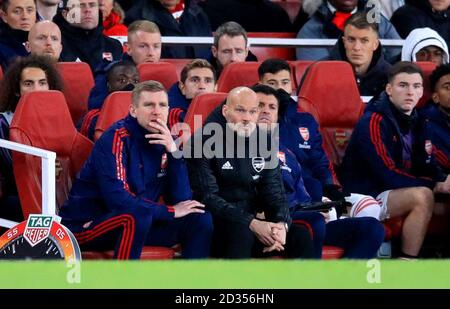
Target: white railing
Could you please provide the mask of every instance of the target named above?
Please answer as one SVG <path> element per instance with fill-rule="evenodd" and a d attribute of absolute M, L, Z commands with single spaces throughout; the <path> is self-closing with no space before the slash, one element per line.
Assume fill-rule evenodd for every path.
<path fill-rule="evenodd" d="M 41 177 L 42 181 L 42 214 L 55 215 L 56 211 L 55 196 L 55 165 L 56 153 L 51 151 L 46 150 L 6 140 L 0 138 L 0 147 L 40 157 L 42 164 L 42 173 Z M 18 223 L 12 221 L 0 218 L 0 226 L 10 228 L 16 225 Z"/>
<path fill-rule="evenodd" d="M 288 48 L 297 47 L 330 47 L 335 45 L 337 39 L 309 39 L 287 38 L 248 38 L 248 43 L 249 47 L 259 47 L 263 46 L 272 47 L 284 47 Z M 213 37 L 186 37 L 166 36 L 162 36 L 162 43 L 165 45 L 201 45 L 211 46 L 213 43 Z M 403 46 L 404 40 L 399 40 L 381 39 L 380 41 L 383 47 L 394 48 Z M 127 40 L 127 36 L 111 36 L 111 37 L 119 40 L 123 45 Z"/>

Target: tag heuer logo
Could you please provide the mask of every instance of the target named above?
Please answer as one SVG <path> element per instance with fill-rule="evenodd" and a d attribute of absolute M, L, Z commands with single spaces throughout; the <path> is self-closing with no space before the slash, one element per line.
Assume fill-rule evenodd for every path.
<path fill-rule="evenodd" d="M 252 159 L 252 165 L 255 171 L 259 173 L 260 172 L 264 169 L 265 163 L 265 162 L 264 158 L 260 157 L 255 157 L 253 158 Z"/>
<path fill-rule="evenodd" d="M 52 216 L 40 215 L 30 215 L 27 221 L 27 224 L 24 233 L 24 237 L 32 247 L 33 247 L 48 237 L 53 220 Z"/>

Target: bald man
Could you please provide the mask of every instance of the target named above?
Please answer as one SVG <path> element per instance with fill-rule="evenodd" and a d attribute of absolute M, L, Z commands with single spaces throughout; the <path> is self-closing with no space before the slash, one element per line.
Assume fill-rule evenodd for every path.
<path fill-rule="evenodd" d="M 230 92 L 225 103 L 216 108 L 207 119 L 203 131 L 198 131 L 185 148 L 187 154 L 192 154 L 188 160 L 189 175 L 194 196 L 212 213 L 214 220 L 214 233 L 212 254 L 217 257 L 232 258 L 238 259 L 271 255 L 280 255 L 290 258 L 310 258 L 314 255 L 311 234 L 303 227 L 292 225 L 278 163 L 277 152 L 267 131 L 261 131 L 256 125 L 259 113 L 257 94 L 247 87 L 238 87 Z"/>
<path fill-rule="evenodd" d="M 54 22 L 45 20 L 37 23 L 32 27 L 30 31 L 28 36 L 28 40 L 25 44 L 25 47 L 29 53 L 37 55 L 46 55 L 57 61 L 59 60 L 62 49 L 61 36 L 61 32 L 58 26 Z"/>

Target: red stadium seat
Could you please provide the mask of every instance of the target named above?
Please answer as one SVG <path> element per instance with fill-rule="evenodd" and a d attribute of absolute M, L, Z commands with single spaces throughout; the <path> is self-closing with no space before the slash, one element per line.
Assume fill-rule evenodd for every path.
<path fill-rule="evenodd" d="M 322 259 L 325 260 L 339 259 L 343 257 L 344 253 L 344 249 L 339 247 L 331 246 L 323 246 L 322 253 Z"/>
<path fill-rule="evenodd" d="M 419 108 L 425 105 L 431 97 L 432 91 L 430 84 L 429 78 L 431 74 L 436 68 L 436 64 L 435 64 L 431 62 L 416 62 L 416 63 L 422 70 L 424 77 L 424 84 L 423 82 L 424 88 L 424 93 L 421 99 L 417 105 L 418 109 Z"/>
<path fill-rule="evenodd" d="M 142 250 L 140 260 L 153 260 L 174 259 L 175 252 L 172 248 L 160 247 L 149 246 L 145 246 Z M 86 251 L 82 252 L 82 258 L 86 260 L 109 259 L 113 259 L 114 251 L 111 250 L 102 252 L 92 251 Z"/>
<path fill-rule="evenodd" d="M 94 136 L 95 141 L 99 139 L 100 137 L 112 124 L 128 115 L 131 102 L 131 92 L 127 91 L 118 91 L 110 94 L 105 100 L 103 104 L 96 124 Z"/>
<path fill-rule="evenodd" d="M 92 142 L 77 132 L 74 126 L 63 94 L 58 91 L 40 91 L 28 93 L 21 97 L 15 112 L 10 129 L 10 140 L 16 142 L 56 152 L 58 160 L 61 164 L 62 170 L 56 177 L 56 196 L 57 208 L 63 205 L 68 196 L 73 180 L 87 158 L 92 148 Z M 25 219 L 31 214 L 41 213 L 41 167 L 40 158 L 22 153 L 13 152 L 13 167 L 20 200 Z"/>
<path fill-rule="evenodd" d="M 173 64 L 176 68 L 178 79 L 180 79 L 181 72 L 185 65 L 193 60 L 194 59 L 161 59 L 161 62 L 165 62 Z"/>
<path fill-rule="evenodd" d="M 295 48 L 287 47 L 268 47 L 264 46 L 260 47 L 251 46 L 250 49 L 253 54 L 257 57 L 258 61 L 263 61 L 269 58 L 280 58 L 286 60 L 295 60 L 296 58 L 295 52 Z M 248 35 L 249 38 L 296 38 L 296 33 L 280 32 L 249 32 Z"/>
<path fill-rule="evenodd" d="M 238 63 L 232 63 L 226 66 L 223 70 L 217 82 L 217 92 L 228 92 L 234 88 L 240 86 L 246 86 L 250 87 L 258 83 L 259 77 L 257 72 L 260 62 L 242 62 Z"/>
<path fill-rule="evenodd" d="M 209 114 L 221 103 L 226 99 L 228 93 L 215 92 L 217 93 L 207 93 L 196 96 L 192 101 L 187 111 L 184 122 L 190 126 L 191 134 L 201 127 L 204 123 Z M 194 123 L 194 115 L 198 115 L 202 116 L 202 123 Z"/>
<path fill-rule="evenodd" d="M 361 100 L 355 79 L 352 67 L 349 63 L 340 61 L 323 61 L 313 63 L 310 67 L 299 92 L 299 108 L 303 111 L 310 112 L 316 119 L 319 124 L 321 133 L 323 137 L 323 146 L 331 162 L 336 166 L 340 164 L 344 154 L 354 127 L 363 113 L 364 105 Z"/>
<path fill-rule="evenodd" d="M 3 71 L 1 67 L 0 68 L 0 83 L 2 81 L 3 77 Z"/>
<path fill-rule="evenodd" d="M 63 91 L 71 116 L 73 123 L 77 124 L 78 120 L 87 112 L 88 100 L 90 92 L 94 85 L 94 79 L 90 68 L 88 64 L 81 62 L 57 62 L 57 67 L 63 79 L 64 87 Z"/>
<path fill-rule="evenodd" d="M 164 62 L 158 62 L 156 63 L 143 63 L 138 65 L 138 69 L 141 81 L 154 80 L 161 82 L 168 91 L 174 83 L 178 82 L 178 78 L 176 66 L 172 63 Z"/>

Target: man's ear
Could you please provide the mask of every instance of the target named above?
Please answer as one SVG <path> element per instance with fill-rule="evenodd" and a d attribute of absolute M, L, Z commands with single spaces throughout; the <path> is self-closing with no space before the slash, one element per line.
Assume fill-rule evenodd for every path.
<path fill-rule="evenodd" d="M 213 45 L 211 48 L 212 53 L 214 58 L 217 58 L 218 51 L 216 47 Z"/>
<path fill-rule="evenodd" d="M 390 95 L 391 97 L 392 91 L 392 85 L 389 83 L 387 83 L 385 89 L 385 90 L 389 97 Z"/>
<path fill-rule="evenodd" d="M 30 53 L 31 53 L 30 46 L 29 40 L 28 42 L 27 40 L 24 44 L 24 46 L 27 52 Z"/>
<path fill-rule="evenodd" d="M 7 22 L 5 18 L 6 14 L 7 16 L 6 12 L 4 12 L 1 8 L 0 10 L 0 17 L 6 25 L 7 23 Z"/>
<path fill-rule="evenodd" d="M 380 43 L 379 39 L 378 39 L 374 42 L 373 51 L 376 51 Z"/>

